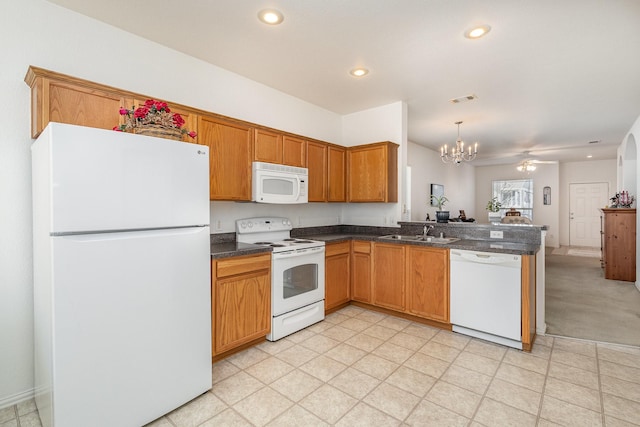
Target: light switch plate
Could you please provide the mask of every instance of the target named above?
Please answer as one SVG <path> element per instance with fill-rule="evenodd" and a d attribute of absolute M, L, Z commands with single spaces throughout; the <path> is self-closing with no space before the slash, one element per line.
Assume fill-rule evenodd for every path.
<path fill-rule="evenodd" d="M 494 238 L 501 239 L 503 238 L 503 231 L 491 230 L 490 233 L 490 238 Z"/>

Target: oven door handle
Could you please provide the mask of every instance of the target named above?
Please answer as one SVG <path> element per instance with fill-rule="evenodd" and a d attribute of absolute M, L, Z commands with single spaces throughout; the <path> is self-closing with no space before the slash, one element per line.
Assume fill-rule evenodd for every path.
<path fill-rule="evenodd" d="M 300 249 L 284 252 L 276 253 L 272 253 L 272 259 L 280 259 L 298 257 L 310 255 L 322 252 L 324 252 L 324 247 L 319 247 L 315 248 Z"/>

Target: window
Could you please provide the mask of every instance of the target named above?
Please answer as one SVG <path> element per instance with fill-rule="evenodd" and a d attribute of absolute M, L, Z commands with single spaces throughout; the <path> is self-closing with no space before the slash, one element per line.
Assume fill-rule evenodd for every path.
<path fill-rule="evenodd" d="M 514 208 L 521 212 L 521 216 L 525 216 L 533 221 L 533 179 L 518 179 L 516 180 L 500 180 L 492 182 L 492 191 L 493 197 L 497 197 L 498 201 L 502 204 L 500 212 L 503 217 L 510 208 Z"/>

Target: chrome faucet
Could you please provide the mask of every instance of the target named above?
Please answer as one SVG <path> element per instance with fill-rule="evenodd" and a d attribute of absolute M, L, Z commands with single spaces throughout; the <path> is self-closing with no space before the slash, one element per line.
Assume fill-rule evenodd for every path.
<path fill-rule="evenodd" d="M 429 230 L 433 229 L 435 227 L 432 225 L 425 225 L 423 229 L 423 236 L 425 239 L 428 235 Z"/>

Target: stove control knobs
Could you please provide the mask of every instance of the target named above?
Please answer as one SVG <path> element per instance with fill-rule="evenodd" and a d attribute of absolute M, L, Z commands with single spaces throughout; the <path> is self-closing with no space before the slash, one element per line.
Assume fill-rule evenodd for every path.
<path fill-rule="evenodd" d="M 254 222 L 249 222 L 248 225 L 249 228 L 252 228 L 254 224 L 252 223 Z"/>
<path fill-rule="evenodd" d="M 245 222 L 244 221 L 240 223 L 240 228 L 245 229 L 247 226 Z"/>

